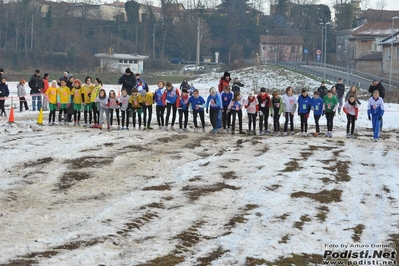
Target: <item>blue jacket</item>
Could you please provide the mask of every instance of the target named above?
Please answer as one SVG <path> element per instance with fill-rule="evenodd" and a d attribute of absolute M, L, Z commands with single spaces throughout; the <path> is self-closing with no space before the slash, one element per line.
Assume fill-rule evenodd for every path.
<path fill-rule="evenodd" d="M 234 101 L 234 102 L 232 101 L 229 106 L 229 110 L 232 110 L 237 111 L 241 110 L 242 106 L 242 105 L 241 101 Z"/>
<path fill-rule="evenodd" d="M 314 113 L 314 115 L 320 115 L 322 114 L 323 106 L 323 99 L 320 97 L 319 96 L 316 100 L 316 98 L 312 98 L 312 109 Z"/>
<path fill-rule="evenodd" d="M 0 98 L 3 97 L 7 97 L 9 96 L 9 92 L 8 85 L 6 84 L 0 83 Z"/>
<path fill-rule="evenodd" d="M 385 111 L 383 99 L 380 96 L 377 100 L 372 97 L 371 96 L 368 102 L 368 111 L 367 109 L 368 116 L 372 115 L 379 116 L 383 116 L 384 114 L 384 109 Z"/>
<path fill-rule="evenodd" d="M 223 92 L 221 94 L 222 107 L 228 107 L 228 106 L 230 103 L 233 97 L 233 93 L 231 92 L 227 93 Z"/>
<path fill-rule="evenodd" d="M 203 106 L 205 105 L 205 101 L 203 97 L 201 96 L 200 96 L 197 98 L 193 97 L 195 96 L 190 96 L 188 102 L 189 100 L 190 107 L 191 107 L 193 111 L 202 111 L 204 110 Z M 197 108 L 197 104 L 198 106 L 200 108 Z"/>
<path fill-rule="evenodd" d="M 162 99 L 162 98 L 165 88 L 159 88 L 157 89 L 156 89 L 154 97 L 155 97 L 155 100 L 156 104 L 160 106 L 164 106 Z"/>
<path fill-rule="evenodd" d="M 301 114 L 309 114 L 312 106 L 312 100 L 310 96 L 308 94 L 305 98 L 302 94 L 298 96 L 298 113 Z"/>
<path fill-rule="evenodd" d="M 221 100 L 219 95 L 217 94 L 216 94 L 213 96 L 210 94 L 209 93 L 206 104 L 206 107 L 207 109 L 210 105 L 210 108 L 215 108 L 216 110 L 216 108 L 220 109 L 222 105 L 221 104 L 220 100 Z"/>

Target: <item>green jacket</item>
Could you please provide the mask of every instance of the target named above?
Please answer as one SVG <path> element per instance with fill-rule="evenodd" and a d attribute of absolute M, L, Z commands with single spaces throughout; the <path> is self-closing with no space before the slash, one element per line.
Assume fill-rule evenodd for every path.
<path fill-rule="evenodd" d="M 278 112 L 279 115 L 282 114 L 283 110 L 283 103 L 282 98 L 281 96 L 277 96 L 279 97 L 277 101 L 276 102 L 274 98 L 271 99 L 270 114 L 273 115 L 274 115 L 274 113 L 275 109 L 279 111 Z"/>

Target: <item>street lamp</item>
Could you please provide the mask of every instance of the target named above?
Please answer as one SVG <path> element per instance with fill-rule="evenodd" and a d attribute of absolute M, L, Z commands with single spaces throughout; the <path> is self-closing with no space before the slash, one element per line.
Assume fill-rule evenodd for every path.
<path fill-rule="evenodd" d="M 325 23 L 321 22 L 318 24 L 321 25 L 321 45 L 320 50 L 321 50 L 325 50 L 324 49 L 323 42 L 323 34 L 324 24 Z M 321 62 L 323 62 L 323 59 L 320 57 Z M 323 51 L 323 55 L 324 53 L 324 51 Z"/>
<path fill-rule="evenodd" d="M 266 43 L 265 58 L 265 62 L 267 65 L 268 55 L 268 51 L 269 53 L 268 46 L 269 30 L 264 31 L 266 32 Z"/>
<path fill-rule="evenodd" d="M 392 78 L 392 67 L 393 55 L 392 57 L 393 53 L 393 39 L 394 31 L 393 33 L 394 20 L 399 19 L 399 17 L 397 16 L 393 17 L 392 17 L 391 34 L 391 42 L 390 59 L 390 88 L 391 90 Z"/>
<path fill-rule="evenodd" d="M 323 80 L 327 79 L 326 78 L 325 70 L 326 66 L 326 57 L 327 43 L 327 39 L 328 25 L 332 23 L 330 22 L 322 23 L 321 21 L 320 25 L 322 25 L 322 54 L 324 58 L 324 60 L 322 60 L 323 64 Z M 323 27 L 324 29 L 324 48 L 323 45 Z"/>

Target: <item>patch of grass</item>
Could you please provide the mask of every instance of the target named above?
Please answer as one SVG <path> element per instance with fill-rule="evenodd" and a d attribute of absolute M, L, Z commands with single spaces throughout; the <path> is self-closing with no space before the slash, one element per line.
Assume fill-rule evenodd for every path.
<path fill-rule="evenodd" d="M 217 156 L 222 156 L 226 151 L 226 149 L 221 149 L 214 155 Z"/>
<path fill-rule="evenodd" d="M 383 189 L 386 193 L 390 193 L 390 189 L 385 185 L 384 184 Z"/>
<path fill-rule="evenodd" d="M 263 259 L 259 259 L 248 257 L 246 257 L 245 266 L 251 266 L 262 265 L 266 265 L 267 261 Z"/>
<path fill-rule="evenodd" d="M 157 142 L 166 143 L 182 140 L 188 138 L 184 135 L 174 135 L 170 137 L 162 137 L 155 140 Z"/>
<path fill-rule="evenodd" d="M 203 257 L 197 258 L 197 262 L 200 262 L 195 265 L 199 266 L 206 266 L 211 264 L 211 262 L 216 260 L 226 253 L 230 251 L 229 250 L 225 250 L 221 247 L 218 247 L 218 249 L 213 251 L 208 255 Z"/>
<path fill-rule="evenodd" d="M 191 178 L 187 181 L 192 182 L 193 182 L 202 180 L 203 179 L 199 176 L 194 176 L 196 177 Z"/>
<path fill-rule="evenodd" d="M 198 187 L 188 185 L 184 187 L 181 189 L 187 193 L 190 200 L 194 201 L 201 197 L 209 194 L 215 192 L 225 189 L 237 190 L 241 188 L 239 187 L 232 186 L 221 182 L 210 185 L 204 186 L 196 186 Z"/>
<path fill-rule="evenodd" d="M 83 157 L 67 160 L 67 163 L 70 165 L 71 169 L 95 168 L 100 168 L 110 164 L 113 162 L 114 158 L 110 157 L 99 157 L 89 156 L 85 156 Z"/>
<path fill-rule="evenodd" d="M 124 147 L 120 150 L 126 150 L 128 149 L 133 152 L 136 151 L 142 151 L 146 150 L 148 151 L 152 149 L 147 148 L 148 144 L 146 147 L 141 145 L 129 145 Z"/>
<path fill-rule="evenodd" d="M 358 224 L 357 226 L 352 228 L 348 228 L 344 229 L 345 231 L 348 230 L 353 230 L 352 240 L 355 242 L 359 242 L 364 228 L 365 228 L 363 224 Z"/>
<path fill-rule="evenodd" d="M 284 214 L 280 216 L 275 217 L 282 220 L 284 220 L 288 219 L 286 218 L 289 217 L 289 214 L 287 213 Z"/>
<path fill-rule="evenodd" d="M 282 186 L 279 184 L 273 184 L 273 185 L 266 187 L 266 189 L 271 191 L 275 191 L 280 187 Z"/>
<path fill-rule="evenodd" d="M 89 173 L 83 172 L 65 172 L 60 178 L 58 184 L 58 189 L 59 191 L 66 190 L 78 183 L 80 181 L 88 179 L 92 177 Z"/>
<path fill-rule="evenodd" d="M 328 212 L 329 212 L 329 208 L 325 205 L 322 205 L 317 208 L 319 211 L 316 216 L 320 221 L 324 222 L 326 220 Z"/>
<path fill-rule="evenodd" d="M 110 142 L 111 143 L 104 143 L 103 145 L 106 147 L 110 147 L 114 146 L 114 143 Z"/>
<path fill-rule="evenodd" d="M 176 245 L 176 251 L 178 252 L 185 248 L 190 248 L 200 242 L 201 236 L 198 232 L 198 228 L 199 228 L 206 222 L 202 221 L 198 221 L 193 225 L 189 228 L 184 231 L 181 232 L 172 239 L 178 239 L 180 243 Z"/>
<path fill-rule="evenodd" d="M 352 179 L 351 178 L 349 174 L 349 166 L 350 162 L 344 161 L 337 161 L 336 167 L 337 171 L 336 180 L 338 182 L 348 182 Z"/>
<path fill-rule="evenodd" d="M 301 191 L 292 193 L 290 197 L 296 198 L 303 197 L 307 197 L 317 201 L 321 203 L 326 203 L 337 202 L 341 201 L 342 190 L 334 189 L 332 190 L 323 190 L 317 193 L 313 193 Z"/>
<path fill-rule="evenodd" d="M 307 159 L 314 154 L 312 153 L 314 152 L 304 152 L 306 151 L 300 153 L 300 154 L 302 158 Z"/>
<path fill-rule="evenodd" d="M 210 163 L 210 161 L 207 162 L 203 164 L 200 164 L 201 167 L 204 167 L 209 165 Z"/>
<path fill-rule="evenodd" d="M 229 222 L 225 224 L 225 226 L 231 228 L 235 227 L 237 223 L 244 223 L 248 220 L 244 217 L 247 215 L 249 215 L 249 211 L 250 211 L 259 207 L 258 205 L 254 204 L 248 204 L 246 205 L 245 205 L 242 213 L 234 215 L 230 220 Z"/>
<path fill-rule="evenodd" d="M 127 236 L 129 232 L 133 230 L 134 229 L 139 229 L 145 224 L 149 222 L 153 219 L 159 217 L 157 213 L 155 212 L 148 212 L 136 218 L 130 222 L 128 222 L 123 225 L 126 227 L 116 232 L 118 234 L 123 236 Z"/>
<path fill-rule="evenodd" d="M 390 234 L 389 237 L 390 235 L 390 239 L 387 240 L 391 242 L 394 244 L 392 245 L 395 245 L 396 254 L 399 254 L 399 234 Z"/>
<path fill-rule="evenodd" d="M 304 223 L 307 222 L 311 221 L 311 218 L 307 215 L 303 215 L 300 217 L 300 221 L 298 221 L 294 223 L 294 227 L 299 229 L 302 230 L 303 228 Z"/>
<path fill-rule="evenodd" d="M 269 147 L 268 145 L 264 145 L 262 149 L 257 151 L 259 151 L 259 153 L 253 156 L 258 157 L 264 154 L 269 151 Z"/>
<path fill-rule="evenodd" d="M 159 191 L 170 190 L 171 188 L 171 187 L 170 183 L 166 183 L 161 185 L 156 186 L 152 186 L 143 188 L 142 190 L 144 191 L 148 191 L 152 190 Z"/>
<path fill-rule="evenodd" d="M 53 158 L 51 157 L 44 157 L 46 158 L 42 158 L 35 161 L 24 163 L 24 168 L 33 167 L 38 166 L 43 164 L 47 164 L 53 161 Z"/>
<path fill-rule="evenodd" d="M 285 234 L 279 242 L 281 245 L 282 243 L 286 244 L 290 237 L 287 233 L 286 236 Z"/>
<path fill-rule="evenodd" d="M 327 150 L 325 151 L 331 150 L 337 148 L 333 146 L 323 146 L 309 145 L 308 149 L 312 151 L 321 150 Z"/>
<path fill-rule="evenodd" d="M 158 265 L 167 266 L 174 266 L 185 261 L 184 257 L 180 256 L 177 256 L 173 254 L 167 254 L 169 255 L 162 256 L 142 264 L 137 265 L 140 266 L 160 266 Z"/>
<path fill-rule="evenodd" d="M 163 203 L 161 202 L 152 202 L 154 203 L 150 203 L 144 206 L 141 206 L 140 209 L 151 208 L 158 208 L 163 209 L 165 208 Z"/>
<path fill-rule="evenodd" d="M 230 171 L 222 173 L 222 178 L 225 179 L 236 179 L 238 178 L 237 174 L 233 171 Z"/>
<path fill-rule="evenodd" d="M 333 182 L 334 181 L 329 178 L 325 177 L 324 178 L 320 178 L 321 181 L 326 184 L 329 183 Z"/>
<path fill-rule="evenodd" d="M 300 167 L 298 162 L 297 159 L 292 159 L 292 161 L 288 162 L 284 165 L 287 167 L 280 172 L 291 172 L 298 171 L 303 168 L 301 167 Z"/>

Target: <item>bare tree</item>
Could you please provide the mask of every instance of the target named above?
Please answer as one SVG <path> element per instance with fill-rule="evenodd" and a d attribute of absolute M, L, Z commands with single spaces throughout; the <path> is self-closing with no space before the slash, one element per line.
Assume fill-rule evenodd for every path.
<path fill-rule="evenodd" d="M 384 10 L 384 9 L 386 6 L 387 5 L 386 0 L 377 0 L 376 4 L 376 8 L 379 10 Z"/>
<path fill-rule="evenodd" d="M 371 0 L 362 0 L 361 3 L 362 9 L 364 10 L 368 10 L 366 9 L 370 8 L 370 4 Z"/>

